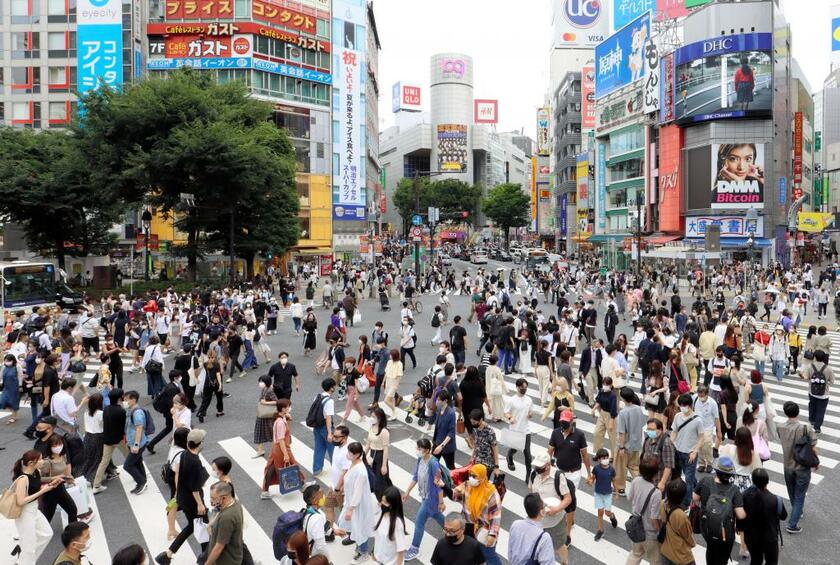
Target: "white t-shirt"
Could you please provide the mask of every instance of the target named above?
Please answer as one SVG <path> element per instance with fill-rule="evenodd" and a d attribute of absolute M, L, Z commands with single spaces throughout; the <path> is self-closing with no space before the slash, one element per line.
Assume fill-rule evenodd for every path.
<path fill-rule="evenodd" d="M 84 425 L 86 433 L 90 433 L 99 434 L 103 433 L 103 410 L 97 410 L 92 417 L 86 409 L 84 415 Z"/>
<path fill-rule="evenodd" d="M 389 540 L 390 520 L 388 516 L 384 516 L 374 534 L 374 557 L 377 562 L 383 565 L 396 565 L 397 552 L 406 551 L 410 545 L 410 541 L 405 529 L 403 521 L 397 519 L 394 530 L 394 541 Z"/>
<path fill-rule="evenodd" d="M 530 414 L 533 404 L 532 398 L 528 396 L 522 396 L 515 394 L 507 400 L 506 413 L 513 417 L 514 422 L 509 425 L 510 430 L 522 433 L 530 433 L 529 420 Z"/>
<path fill-rule="evenodd" d="M 323 555 L 329 559 L 329 552 L 325 536 L 326 516 L 320 511 L 313 512 L 310 510 L 304 518 L 304 527 L 307 538 L 312 545 L 311 550 L 311 556 L 318 555 Z"/>
<path fill-rule="evenodd" d="M 70 414 L 78 409 L 77 408 L 75 401 L 71 395 L 63 390 L 61 390 L 52 397 L 50 404 L 51 413 L 59 419 L 70 424 L 75 424 L 76 420 L 75 415 Z"/>
<path fill-rule="evenodd" d="M 335 488 L 341 476 L 343 471 L 349 469 L 351 464 L 347 456 L 347 445 L 334 448 L 331 465 L 331 483 L 333 488 Z"/>
<path fill-rule="evenodd" d="M 189 408 L 185 408 L 176 414 L 176 420 L 177 427 L 186 427 L 187 429 L 191 429 L 191 411 Z"/>

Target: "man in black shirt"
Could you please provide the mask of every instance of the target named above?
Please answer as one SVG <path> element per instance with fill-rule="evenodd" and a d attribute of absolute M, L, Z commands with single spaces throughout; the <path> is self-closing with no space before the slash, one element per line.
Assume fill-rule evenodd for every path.
<path fill-rule="evenodd" d="M 116 477 L 118 473 L 111 460 L 114 451 L 118 448 L 122 451 L 123 455 L 127 455 L 128 451 L 124 441 L 125 432 L 126 412 L 122 406 L 123 396 L 123 390 L 116 388 L 109 392 L 110 405 L 103 409 L 103 454 L 93 482 L 93 493 L 97 494 L 107 489 L 102 483 L 103 479 L 110 480 Z M 112 470 L 106 474 L 107 469 Z"/>
<path fill-rule="evenodd" d="M 171 412 L 174 397 L 182 392 L 181 384 L 182 378 L 182 373 L 174 369 L 169 372 L 169 382 L 163 389 L 158 397 L 156 397 L 153 403 L 153 408 L 164 416 L 165 420 L 165 427 L 146 445 L 146 449 L 150 454 L 155 454 L 154 446 L 169 434 L 173 430 L 174 424 Z"/>
<path fill-rule="evenodd" d="M 183 351 L 175 359 L 173 369 L 181 372 L 182 377 L 181 386 L 187 399 L 187 407 L 192 411 L 196 411 L 196 406 L 194 400 L 196 386 L 190 386 L 190 372 L 193 364 L 192 345 L 186 342 L 183 347 Z"/>
<path fill-rule="evenodd" d="M 467 345 L 467 333 L 465 329 L 461 324 L 461 315 L 456 315 L 453 319 L 454 326 L 450 330 L 449 335 L 452 352 L 455 360 L 455 364 L 461 363 L 461 364 L 465 363 L 465 353 Z"/>
<path fill-rule="evenodd" d="M 272 365 L 267 374 L 273 379 L 273 385 L 274 391 L 278 399 L 284 398 L 290 400 L 292 392 L 292 382 L 294 378 L 295 391 L 300 391 L 300 381 L 298 373 L 294 364 L 288 362 L 288 353 L 284 351 L 279 353 L 279 362 Z"/>
<path fill-rule="evenodd" d="M 511 373 L 515 361 L 514 352 L 515 345 L 514 342 L 515 331 L 512 317 L 508 317 L 505 321 L 503 326 L 500 328 L 496 344 L 499 349 L 499 359 L 498 363 L 506 375 Z"/>
<path fill-rule="evenodd" d="M 465 536 L 465 524 L 463 515 L 459 513 L 451 513 L 446 517 L 444 525 L 444 538 L 438 541 L 431 557 L 431 565 L 483 565 L 486 561 L 480 544 L 475 538 Z"/>
<path fill-rule="evenodd" d="M 586 438 L 583 432 L 572 425 L 574 417 L 572 412 L 567 410 L 563 412 L 560 418 L 560 426 L 553 431 L 549 443 L 548 454 L 555 459 L 557 467 L 577 486 L 581 477 L 580 469 L 583 464 L 586 468 L 587 474 L 587 481 L 591 473 L 591 469 Z"/>

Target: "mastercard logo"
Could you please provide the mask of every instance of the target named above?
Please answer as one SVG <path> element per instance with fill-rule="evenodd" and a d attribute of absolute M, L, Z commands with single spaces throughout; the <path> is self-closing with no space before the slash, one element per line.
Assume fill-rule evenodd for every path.
<path fill-rule="evenodd" d="M 235 53 L 239 55 L 243 55 L 247 53 L 250 49 L 250 43 L 248 39 L 243 37 L 235 38 L 233 45 L 233 49 Z"/>
<path fill-rule="evenodd" d="M 572 33 L 564 33 L 561 38 L 565 41 L 575 41 L 576 39 L 576 34 Z M 837 29 L 840 30 L 840 28 Z"/>

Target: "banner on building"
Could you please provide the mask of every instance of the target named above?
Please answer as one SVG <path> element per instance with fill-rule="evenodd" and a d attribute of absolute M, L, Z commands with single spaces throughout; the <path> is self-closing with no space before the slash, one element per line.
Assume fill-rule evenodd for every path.
<path fill-rule="evenodd" d="M 661 86 L 660 88 L 661 76 L 661 70 L 659 50 L 653 39 L 649 38 L 645 46 L 644 56 L 645 74 L 644 84 L 643 105 L 643 114 L 649 114 L 659 111 L 660 106 Z"/>
<path fill-rule="evenodd" d="M 252 0 L 252 8 L 251 12 L 254 20 L 261 21 L 285 28 L 296 30 L 304 33 L 316 35 L 317 21 L 314 15 L 304 14 L 295 10 L 274 4 L 266 0 Z M 214 0 L 196 0 L 199 2 L 205 2 L 209 4 L 223 4 Z M 204 16 L 199 19 L 211 18 L 209 16 Z M 184 4 L 192 3 L 188 0 Z M 180 0 L 168 0 L 171 2 Z"/>
<path fill-rule="evenodd" d="M 564 193 L 560 198 L 560 208 L 559 227 L 561 236 L 566 236 L 568 231 L 567 221 L 568 205 L 568 194 Z"/>
<path fill-rule="evenodd" d="M 645 46 L 651 36 L 650 14 L 646 13 L 616 32 L 604 41 L 596 46 L 595 51 L 596 82 L 595 89 L 596 98 L 600 98 L 630 84 L 645 78 Z"/>
<path fill-rule="evenodd" d="M 338 193 L 334 194 L 333 217 L 337 220 L 364 220 L 366 216 L 365 180 L 362 175 L 362 160 L 364 152 L 361 142 L 361 128 L 365 125 L 361 121 L 363 114 L 361 103 L 361 75 L 362 57 L 360 52 L 349 49 L 341 49 L 338 55 L 338 71 L 335 76 L 336 85 L 340 90 L 338 116 L 338 168 L 334 173 L 333 185 L 337 187 Z"/>
<path fill-rule="evenodd" d="M 576 155 L 576 205 L 578 209 L 585 209 L 589 207 L 589 195 L 588 184 L 589 180 L 588 167 L 589 165 L 587 152 Z"/>
<path fill-rule="evenodd" d="M 615 31 L 620 29 L 639 17 L 648 13 L 653 14 L 657 14 L 657 0 L 613 0 L 613 11 L 612 15 L 613 21 L 612 29 Z"/>
<path fill-rule="evenodd" d="M 252 36 L 238 34 L 233 36 L 172 35 L 165 37 L 164 55 L 168 58 L 213 58 L 236 57 L 251 57 L 253 53 L 252 44 Z"/>
<path fill-rule="evenodd" d="M 468 160 L 467 126 L 462 124 L 438 124 L 437 130 L 438 168 L 439 171 L 460 172 L 466 168 Z"/>
<path fill-rule="evenodd" d="M 644 92 L 638 88 L 629 87 L 614 93 L 599 101 L 597 108 L 597 114 L 595 130 L 600 136 L 608 130 L 614 129 L 634 120 L 642 114 Z"/>
<path fill-rule="evenodd" d="M 748 219 L 744 216 L 694 216 L 686 218 L 686 228 L 685 237 L 693 239 L 705 238 L 707 227 L 711 225 L 718 225 L 720 229 L 720 238 L 744 238 L 748 237 L 759 238 L 764 238 L 764 224 L 762 218 L 752 219 Z"/>
<path fill-rule="evenodd" d="M 682 232 L 681 218 L 683 207 L 682 172 L 681 168 L 682 130 L 677 125 L 671 124 L 660 128 L 659 142 L 658 191 L 658 203 L 660 231 L 667 233 Z"/>
<path fill-rule="evenodd" d="M 822 232 L 828 228 L 834 221 L 834 214 L 830 213 L 816 212 L 798 212 L 798 222 L 797 227 L 798 231 L 802 232 L 817 233 Z"/>
<path fill-rule="evenodd" d="M 537 152 L 539 156 L 547 156 L 551 154 L 549 126 L 550 115 L 549 108 L 539 108 L 537 112 Z"/>
<path fill-rule="evenodd" d="M 165 18 L 167 21 L 174 20 L 198 20 L 202 19 L 207 20 L 234 19 L 234 3 L 230 1 L 208 0 L 166 0 L 165 5 Z M 283 9 L 276 6 L 272 6 L 277 12 Z"/>
<path fill-rule="evenodd" d="M 421 111 L 421 89 L 419 85 L 397 82 L 392 87 L 392 112 L 405 111 L 416 112 Z"/>
<path fill-rule="evenodd" d="M 556 7 L 554 14 L 554 48 L 566 48 L 593 47 L 604 40 L 610 30 L 609 16 L 605 0 L 557 0 L 553 3 Z"/>
<path fill-rule="evenodd" d="M 530 197 L 532 228 L 536 230 L 537 210 L 537 158 L 533 155 L 531 158 L 530 193 Z"/>
<path fill-rule="evenodd" d="M 685 0 L 657 0 L 656 7 L 656 19 L 660 21 L 680 18 L 686 16 L 689 12 L 685 5 Z"/>
<path fill-rule="evenodd" d="M 836 60 L 840 51 L 840 3 L 831 7 L 831 49 L 834 61 Z"/>
<path fill-rule="evenodd" d="M 599 142 L 597 154 L 597 172 L 596 176 L 597 194 L 597 217 L 598 227 L 601 232 L 606 228 L 606 145 Z"/>
<path fill-rule="evenodd" d="M 794 117 L 794 146 L 793 169 L 793 177 L 794 191 L 801 190 L 803 167 L 802 151 L 803 149 L 803 112 L 795 112 Z M 801 194 L 797 197 L 795 193 L 794 198 L 798 198 Z"/>
<path fill-rule="evenodd" d="M 494 124 L 498 123 L 498 100 L 480 99 L 474 99 L 474 123 L 479 124 Z"/>
<path fill-rule="evenodd" d="M 660 59 L 660 122 L 665 123 L 672 122 L 675 118 L 675 113 L 674 98 L 675 94 L 674 85 L 675 80 L 674 73 L 674 57 L 672 52 Z"/>
<path fill-rule="evenodd" d="M 122 85 L 123 79 L 122 3 L 118 0 L 78 0 L 77 5 L 77 88 L 80 95 L 97 88 L 101 83 L 118 90 Z"/>
<path fill-rule="evenodd" d="M 582 122 L 582 128 L 587 129 L 594 128 L 596 123 L 595 83 L 595 67 L 591 65 L 587 65 L 582 68 L 581 90 L 582 112 L 581 118 Z"/>
<path fill-rule="evenodd" d="M 232 36 L 238 34 L 251 34 L 292 44 L 303 49 L 320 52 L 330 52 L 330 41 L 321 41 L 313 37 L 307 37 L 291 31 L 277 29 L 255 22 L 199 22 L 181 23 L 155 22 L 147 24 L 146 32 L 149 37 L 162 36 L 182 35 L 219 36 Z M 149 52 L 154 55 L 154 50 Z"/>
<path fill-rule="evenodd" d="M 734 143 L 731 144 L 715 144 L 711 145 L 712 159 L 712 167 L 711 208 L 716 209 L 764 208 L 764 187 L 765 177 L 764 144 Z"/>

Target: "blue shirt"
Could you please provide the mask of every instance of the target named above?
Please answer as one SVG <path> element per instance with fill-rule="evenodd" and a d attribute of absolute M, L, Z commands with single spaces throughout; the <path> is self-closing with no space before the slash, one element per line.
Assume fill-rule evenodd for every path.
<path fill-rule="evenodd" d="M 454 410 L 448 406 L 444 412 L 437 414 L 434 431 L 433 444 L 436 446 L 442 443 L 446 437 L 449 437 L 449 442 L 441 449 L 441 454 L 455 453 L 456 447 L 456 418 Z"/>
<path fill-rule="evenodd" d="M 534 558 L 539 565 L 553 565 L 555 561 L 553 544 L 550 534 L 543 529 L 542 525 L 530 519 L 521 519 L 513 522 L 509 532 L 508 551 L 509 565 L 525 565 L 531 557 L 532 552 L 534 552 Z M 535 553 L 534 548 L 538 542 L 537 548 Z"/>
<path fill-rule="evenodd" d="M 610 465 L 604 468 L 600 463 L 592 466 L 592 473 L 595 477 L 594 490 L 595 493 L 604 495 L 608 494 L 612 494 L 612 480 L 616 474 L 614 467 Z"/>
<path fill-rule="evenodd" d="M 428 462 L 427 485 L 425 490 L 427 494 L 426 498 L 422 502 L 430 513 L 435 514 L 439 511 L 438 505 L 440 498 L 440 489 L 435 483 L 435 479 L 440 471 L 440 464 L 436 456 L 431 456 Z M 411 479 L 416 483 L 418 479 L 418 473 L 420 458 L 418 458 L 415 465 L 415 469 Z"/>
<path fill-rule="evenodd" d="M 128 448 L 130 449 L 134 447 L 135 443 L 138 443 L 141 448 L 147 444 L 148 439 L 145 433 L 145 428 L 146 424 L 145 417 L 145 413 L 138 407 L 136 407 L 130 411 L 128 417 L 126 418 L 125 431 L 126 440 Z M 135 439 L 136 432 L 136 426 L 142 426 L 139 442 Z"/>

